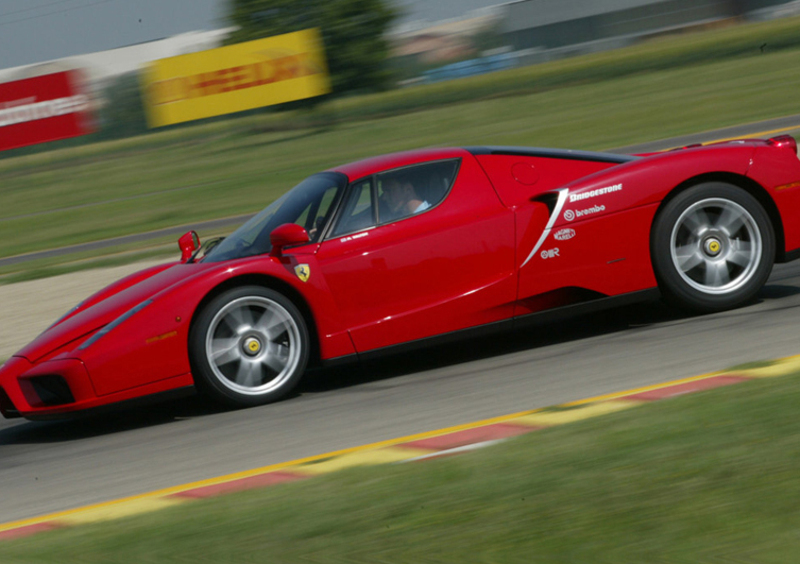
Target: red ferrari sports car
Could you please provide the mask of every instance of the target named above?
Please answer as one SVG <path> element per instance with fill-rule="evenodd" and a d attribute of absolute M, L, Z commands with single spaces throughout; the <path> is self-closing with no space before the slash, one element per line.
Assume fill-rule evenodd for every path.
<path fill-rule="evenodd" d="M 473 332 L 513 328 L 524 321 L 649 297 L 656 292 L 679 306 L 707 312 L 740 306 L 753 298 L 766 281 L 774 264 L 800 257 L 800 163 L 794 138 L 782 136 L 766 140 L 742 140 L 639 156 L 519 147 L 472 147 L 421 150 L 371 158 L 312 175 L 264 209 L 226 239 L 208 242 L 202 250 L 193 231 L 179 240 L 183 260 L 142 271 L 121 280 L 85 300 L 0 367 L 0 409 L 5 417 L 48 418 L 167 392 L 194 388 L 234 407 L 262 404 L 284 397 L 300 380 L 307 366 L 412 346 Z"/>

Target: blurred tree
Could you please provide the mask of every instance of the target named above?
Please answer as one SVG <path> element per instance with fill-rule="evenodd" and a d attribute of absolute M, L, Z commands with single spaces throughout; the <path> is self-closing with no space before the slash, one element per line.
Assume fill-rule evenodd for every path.
<path fill-rule="evenodd" d="M 147 124 L 141 97 L 140 86 L 137 73 L 130 73 L 118 77 L 103 92 L 104 103 L 99 116 L 99 137 L 103 139 L 109 139 L 125 137 L 141 134 L 147 132 Z"/>
<path fill-rule="evenodd" d="M 227 45 L 316 27 L 321 29 L 334 93 L 359 92 L 383 90 L 390 86 L 390 72 L 385 62 L 390 51 L 385 34 L 397 13 L 386 0 L 228 0 L 228 21 L 239 28 L 226 40 Z"/>

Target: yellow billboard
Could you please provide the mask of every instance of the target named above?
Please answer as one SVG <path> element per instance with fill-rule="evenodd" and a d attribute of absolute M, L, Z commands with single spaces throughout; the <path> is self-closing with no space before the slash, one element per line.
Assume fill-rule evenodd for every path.
<path fill-rule="evenodd" d="M 159 60 L 152 63 L 142 73 L 143 93 L 149 127 L 158 127 L 317 96 L 330 92 L 330 85 L 321 37 L 317 28 Z"/>

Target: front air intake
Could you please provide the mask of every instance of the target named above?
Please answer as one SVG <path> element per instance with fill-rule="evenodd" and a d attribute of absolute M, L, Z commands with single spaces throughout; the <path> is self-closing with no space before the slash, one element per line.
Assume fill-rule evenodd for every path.
<path fill-rule="evenodd" d="M 0 412 L 4 417 L 9 418 L 13 418 L 20 417 L 19 411 L 18 411 L 9 397 L 1 387 L 0 389 Z"/>
<path fill-rule="evenodd" d="M 64 405 L 75 401 L 71 391 L 66 381 L 63 377 L 56 375 L 47 375 L 30 378 L 29 381 L 42 404 L 49 406 Z"/>

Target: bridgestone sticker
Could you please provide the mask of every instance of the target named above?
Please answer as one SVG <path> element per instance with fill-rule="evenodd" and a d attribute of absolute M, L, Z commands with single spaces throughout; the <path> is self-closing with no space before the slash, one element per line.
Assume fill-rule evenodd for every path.
<path fill-rule="evenodd" d="M 606 194 L 614 192 L 621 191 L 624 186 L 620 183 L 611 186 L 570 195 L 570 202 L 574 202 L 592 198 Z"/>

